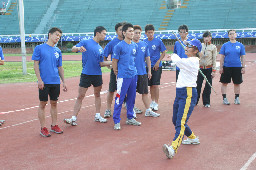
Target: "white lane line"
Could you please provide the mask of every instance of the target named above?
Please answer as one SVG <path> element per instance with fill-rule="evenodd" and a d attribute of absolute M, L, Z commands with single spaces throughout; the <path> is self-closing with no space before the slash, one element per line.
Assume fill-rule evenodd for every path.
<path fill-rule="evenodd" d="M 0 127 L 0 131 L 2 129 L 10 128 L 11 127 L 15 127 L 20 125 L 24 125 L 24 124 L 28 123 L 39 120 L 37 118 L 35 119 L 29 120 L 24 122 L 18 123 L 13 125 L 5 126 L 1 128 Z M 69 112 L 73 112 L 73 110 L 68 110 L 66 111 L 65 111 L 57 113 L 58 115 Z M 86 108 L 95 106 L 95 104 L 90 105 L 81 107 L 81 109 L 85 109 Z M 51 115 L 47 115 L 46 118 L 52 117 L 51 116 Z M 102 102 L 104 104 L 107 102 Z"/>
<path fill-rule="evenodd" d="M 29 120 L 24 122 L 15 124 L 13 125 L 5 126 L 1 128 L 0 129 L 0 130 L 8 128 L 17 126 L 21 125 L 35 121 L 39 120 L 37 118 L 35 119 Z M 85 109 L 86 108 L 95 106 L 95 104 L 90 104 L 92 105 L 89 105 L 81 107 L 81 109 Z M 74 111 L 72 110 L 68 110 L 66 111 L 65 111 L 58 113 L 59 115 L 65 113 Z M 169 85 L 161 87 L 160 89 L 168 87 L 173 86 L 173 84 L 170 85 L 168 82 Z M 1 112 L 3 113 L 7 113 L 16 112 L 14 111 L 11 111 L 7 112 Z M 48 116 L 45 117 L 47 118 L 52 117 L 50 116 L 52 115 L 48 115 Z M 106 91 L 102 92 L 100 93 L 105 93 L 108 91 L 104 92 Z M 104 104 L 107 102 L 101 102 Z M 35 105 L 34 107 L 36 107 Z"/>
<path fill-rule="evenodd" d="M 0 116 L 1 115 L 7 114 L 15 112 L 19 112 L 23 111 L 22 112 L 26 110 L 34 109 L 40 107 L 38 106 L 34 106 L 26 108 L 25 108 L 14 110 L 15 111 L 0 112 Z M 160 89 L 165 88 L 170 86 L 174 86 L 176 82 L 171 82 L 169 83 L 164 83 L 161 85 L 167 85 L 165 86 L 160 86 Z M 72 99 L 68 99 L 61 101 L 56 102 L 58 103 L 62 103 L 72 101 L 77 99 L 78 98 L 73 98 Z M 100 94 L 105 94 L 109 91 L 107 90 L 103 91 L 101 91 Z M 87 98 L 92 97 L 95 95 L 93 94 L 92 95 L 84 96 Z"/>
<path fill-rule="evenodd" d="M 14 110 L 14 111 L 0 112 L 0 115 L 3 114 L 1 115 L 15 112 L 19 112 L 31 109 L 37 108 L 40 106 L 34 106 L 26 108 L 25 108 Z M 68 99 L 61 101 L 56 102 L 58 103 L 62 103 L 72 101 L 77 99 L 78 98 L 73 98 L 72 99 Z M 101 94 L 105 94 L 109 91 L 106 90 L 104 91 L 102 91 Z M 92 97 L 95 95 L 94 94 L 86 96 L 88 99 L 88 97 Z"/>
<path fill-rule="evenodd" d="M 256 157 L 256 152 L 255 152 L 246 163 L 240 170 L 247 170 L 247 169 L 254 160 Z"/>

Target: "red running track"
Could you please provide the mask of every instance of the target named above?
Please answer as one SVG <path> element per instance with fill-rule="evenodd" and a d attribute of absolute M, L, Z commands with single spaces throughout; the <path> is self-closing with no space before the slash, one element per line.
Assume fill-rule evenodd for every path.
<path fill-rule="evenodd" d="M 79 77 L 67 79 L 68 91 L 67 93 L 62 92 L 59 101 L 61 101 L 58 105 L 58 120 L 60 126 L 64 131 L 62 135 L 54 134 L 49 138 L 44 138 L 39 135 L 40 128 L 37 116 L 38 95 L 36 83 L 0 84 L 1 97 L 0 98 L 0 119 L 5 119 L 6 123 L 0 127 L 0 165 L 1 169 L 141 169 L 145 170 L 152 169 L 190 169 L 194 170 L 203 169 L 239 169 L 243 167 L 250 170 L 256 169 L 256 161 L 253 156 L 256 151 L 255 138 L 256 140 L 256 124 L 255 85 L 256 79 L 254 75 L 256 70 L 256 66 L 255 62 L 256 58 L 255 54 L 248 54 L 247 57 L 250 62 L 247 62 L 246 73 L 244 76 L 244 82 L 241 86 L 241 96 L 240 94 L 241 105 L 234 105 L 233 85 L 229 84 L 227 96 L 231 103 L 230 107 L 222 105 L 222 97 L 220 91 L 219 74 L 214 78 L 213 85 L 218 94 L 212 93 L 211 104 L 211 108 L 204 108 L 201 101 L 195 108 L 189 121 L 190 126 L 196 135 L 200 136 L 200 145 L 186 146 L 182 145 L 173 159 L 169 160 L 162 151 L 162 145 L 171 141 L 174 136 L 175 131 L 172 122 L 172 107 L 175 95 L 175 72 L 171 71 L 163 71 L 160 93 L 159 112 L 162 115 L 158 118 L 150 118 L 143 115 L 139 115 L 137 120 L 142 122 L 142 126 L 137 127 L 125 125 L 125 109 L 122 110 L 121 119 L 121 125 L 122 129 L 118 131 L 113 130 L 114 123 L 111 117 L 106 124 L 102 124 L 94 121 L 94 100 L 92 88 L 89 88 L 83 103 L 83 107 L 78 118 L 78 126 L 72 127 L 63 123 L 63 119 L 71 116 L 78 88 Z M 109 74 L 103 74 L 102 105 L 101 113 L 102 115 L 106 107 L 106 91 L 108 88 Z M 136 99 L 136 106 L 145 110 L 142 103 L 140 94 Z M 51 122 L 50 116 L 46 120 L 48 128 Z M 49 106 L 47 108 L 47 116 L 49 116 Z"/>

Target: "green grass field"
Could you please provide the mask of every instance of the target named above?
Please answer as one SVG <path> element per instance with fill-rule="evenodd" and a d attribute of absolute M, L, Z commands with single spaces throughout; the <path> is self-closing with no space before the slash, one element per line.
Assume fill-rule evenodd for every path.
<path fill-rule="evenodd" d="M 62 53 L 62 55 L 81 55 L 81 53 Z M 4 56 L 21 56 L 21 54 L 4 54 Z M 32 56 L 32 54 L 27 53 L 26 55 L 28 56 Z"/>
<path fill-rule="evenodd" d="M 0 84 L 7 83 L 11 83 L 30 82 L 36 82 L 37 80 L 36 76 L 35 75 L 33 66 L 33 62 L 31 61 L 32 62 L 27 62 L 27 75 L 23 75 L 22 66 L 22 62 L 5 62 L 5 64 L 1 66 L 0 67 Z M 64 70 L 65 78 L 75 77 L 80 76 L 82 69 L 82 62 L 80 61 L 63 61 L 63 66 Z M 82 54 L 76 53 L 61 53 L 64 55 L 80 55 Z M 110 70 L 105 67 L 102 67 L 102 72 L 110 72 Z M 5 56 L 19 56 L 22 54 L 5 54 Z M 171 51 L 167 51 L 167 54 L 171 54 L 173 52 Z M 27 56 L 31 55 L 32 57 L 32 54 L 27 54 Z"/>
<path fill-rule="evenodd" d="M 33 66 L 34 62 L 27 62 L 27 75 L 23 75 L 22 68 L 22 62 L 5 62 L 5 64 L 0 66 L 0 83 L 10 83 L 29 82 L 36 82 L 37 80 L 34 70 Z M 82 69 L 82 62 L 80 61 L 63 61 L 63 66 L 64 70 L 65 78 L 74 77 L 80 76 Z M 102 72 L 110 72 L 110 70 L 105 67 L 102 67 Z"/>

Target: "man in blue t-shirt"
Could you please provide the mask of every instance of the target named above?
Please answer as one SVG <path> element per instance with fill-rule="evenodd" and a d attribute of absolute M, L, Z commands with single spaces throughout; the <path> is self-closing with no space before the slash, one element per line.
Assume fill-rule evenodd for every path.
<path fill-rule="evenodd" d="M 80 79 L 79 89 L 78 92 L 78 96 L 74 106 L 73 115 L 70 119 L 64 119 L 64 122 L 73 126 L 77 126 L 77 117 L 82 105 L 82 102 L 88 89 L 92 84 L 94 88 L 95 104 L 96 112 L 95 117 L 95 121 L 103 123 L 107 122 L 107 120 L 100 116 L 101 102 L 100 92 L 102 88 L 103 81 L 102 80 L 102 74 L 101 67 L 104 66 L 108 66 L 112 64 L 112 62 L 110 61 L 104 61 L 103 56 L 103 49 L 99 44 L 99 42 L 104 41 L 104 40 L 106 36 L 106 30 L 103 26 L 99 26 L 95 28 L 94 33 L 94 37 L 93 39 L 85 40 L 80 41 L 77 45 L 72 47 L 72 52 L 82 52 L 82 67 L 83 67 Z"/>
<path fill-rule="evenodd" d="M 228 33 L 229 39 L 230 41 L 223 44 L 219 53 L 220 55 L 220 69 L 219 71 L 221 75 L 220 80 L 221 84 L 222 82 L 221 90 L 223 98 L 223 104 L 226 105 L 230 105 L 229 101 L 228 101 L 226 96 L 227 86 L 231 81 L 231 77 L 234 84 L 234 89 L 235 97 L 234 104 L 240 104 L 239 96 L 240 92 L 240 85 L 243 81 L 242 78 L 242 74 L 246 73 L 245 72 L 245 48 L 243 44 L 239 42 L 236 41 L 236 37 L 237 35 L 235 30 L 229 30 Z"/>
<path fill-rule="evenodd" d="M 114 47 L 120 42 L 123 40 L 122 29 L 124 23 L 118 23 L 115 25 L 116 35 L 117 33 L 117 38 L 115 38 L 106 45 L 104 49 L 104 60 L 107 61 L 107 59 L 110 55 L 112 61 Z M 114 73 L 112 68 L 111 67 L 110 79 L 109 86 L 109 90 L 107 96 L 107 108 L 105 112 L 104 117 L 107 118 L 111 117 L 111 107 L 113 99 L 114 93 L 115 92 L 117 88 L 116 75 Z"/>
<path fill-rule="evenodd" d="M 140 94 L 142 94 L 142 100 L 144 104 L 145 108 L 146 106 L 145 116 L 158 117 L 161 115 L 159 114 L 154 112 L 150 107 L 150 100 L 148 96 L 148 79 L 150 80 L 152 75 L 151 74 L 151 64 L 149 51 L 148 46 L 145 42 L 141 41 L 140 41 L 142 29 L 139 25 L 135 25 L 134 28 L 134 33 L 133 42 L 135 42 L 137 44 L 138 48 L 138 50 L 135 57 L 136 58 L 135 61 L 137 72 L 137 92 Z M 148 74 L 146 70 L 146 65 L 147 63 L 148 72 Z"/>
<path fill-rule="evenodd" d="M 132 41 L 134 34 L 133 24 L 127 23 L 123 25 L 122 32 L 125 38 L 118 44 L 114 48 L 112 62 L 113 70 L 117 78 L 117 93 L 115 99 L 115 103 L 113 115 L 114 125 L 115 130 L 121 130 L 120 121 L 121 120 L 120 115 L 122 106 L 125 96 L 127 95 L 126 105 L 127 107 L 127 119 L 126 124 L 140 126 L 142 122 L 139 122 L 134 119 L 133 112 L 134 103 L 135 103 L 136 92 L 137 72 L 135 64 L 135 58 L 138 48 L 136 44 Z"/>
<path fill-rule="evenodd" d="M 188 36 L 187 38 L 188 33 L 188 29 L 187 25 L 181 25 L 180 27 L 179 25 L 178 31 L 180 36 L 180 40 L 183 45 L 186 46 L 184 43 L 184 41 L 189 41 Z M 186 56 L 185 51 L 181 44 L 180 45 L 179 41 L 176 41 L 174 47 L 174 51 L 172 52 L 176 54 L 181 58 L 187 58 L 187 54 Z M 177 81 L 180 70 L 179 67 L 176 66 L 176 83 Z"/>
<path fill-rule="evenodd" d="M 62 31 L 58 28 L 54 27 L 49 30 L 47 43 L 36 46 L 33 53 L 32 58 L 34 61 L 34 68 L 37 79 L 38 79 L 39 97 L 40 102 L 38 112 L 38 116 L 41 126 L 41 130 L 40 134 L 44 137 L 49 137 L 51 136 L 47 129 L 45 125 L 45 108 L 48 101 L 48 96 L 50 96 L 51 111 L 52 122 L 51 127 L 51 131 L 55 133 L 60 134 L 64 132 L 58 127 L 57 122 L 57 102 L 59 97 L 60 91 L 60 77 L 63 84 L 63 91 L 66 92 L 67 88 L 64 79 L 64 71 L 62 65 L 62 55 L 60 49 L 56 47 L 56 45 L 61 37 Z"/>
<path fill-rule="evenodd" d="M 158 110 L 159 90 L 160 81 L 162 72 L 162 60 L 165 56 L 166 52 L 166 48 L 161 39 L 154 38 L 154 33 L 155 29 L 153 25 L 149 24 L 150 25 L 146 25 L 145 30 L 145 34 L 147 35 L 147 39 L 143 40 L 147 43 L 149 49 L 151 64 L 151 72 L 152 76 L 148 83 L 148 84 L 150 87 L 151 99 L 152 101 L 150 105 L 151 108 L 156 111 Z"/>

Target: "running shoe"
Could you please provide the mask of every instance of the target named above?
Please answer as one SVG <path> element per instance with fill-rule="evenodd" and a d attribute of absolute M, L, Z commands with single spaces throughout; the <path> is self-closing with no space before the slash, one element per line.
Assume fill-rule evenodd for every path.
<path fill-rule="evenodd" d="M 120 130 L 121 128 L 120 123 L 116 123 L 114 126 L 114 130 Z"/>
<path fill-rule="evenodd" d="M 46 127 L 42 128 L 41 127 L 40 135 L 44 137 L 50 137 L 51 135 Z"/>
<path fill-rule="evenodd" d="M 71 118 L 72 119 L 64 119 L 64 122 L 67 124 L 69 124 L 73 126 L 77 126 L 77 122 L 75 121 Z"/>
<path fill-rule="evenodd" d="M 210 104 L 205 104 L 204 107 L 209 108 L 210 108 Z"/>
<path fill-rule="evenodd" d="M 104 118 L 108 118 L 111 117 L 111 110 L 107 109 L 104 114 Z"/>
<path fill-rule="evenodd" d="M 155 113 L 155 112 L 151 110 L 152 111 L 146 110 L 145 115 L 147 117 L 158 117 L 161 115 L 157 113 Z"/>
<path fill-rule="evenodd" d="M 62 131 L 58 126 L 59 125 L 52 126 L 51 124 L 51 130 L 50 131 L 55 133 L 58 134 L 62 134 L 63 133 L 63 129 Z"/>
<path fill-rule="evenodd" d="M 166 144 L 164 144 L 162 148 L 164 153 L 166 154 L 167 158 L 171 159 L 172 158 L 175 156 L 175 152 L 172 146 L 170 146 Z"/>
<path fill-rule="evenodd" d="M 190 145 L 193 144 L 200 144 L 199 137 L 197 137 L 194 139 L 187 138 L 187 139 L 182 141 L 182 144 Z"/>
<path fill-rule="evenodd" d="M 131 119 L 127 119 L 126 124 L 131 125 L 140 126 L 141 124 L 142 123 L 137 121 L 133 118 Z"/>
<path fill-rule="evenodd" d="M 107 119 L 102 118 L 104 117 L 99 116 L 95 116 L 95 120 L 96 122 L 105 123 L 107 122 Z"/>
<path fill-rule="evenodd" d="M 240 101 L 238 96 L 236 99 L 235 97 L 234 104 L 239 105 L 240 105 Z"/>
<path fill-rule="evenodd" d="M 143 111 L 138 108 L 134 106 L 134 110 L 136 113 L 137 114 L 141 114 L 142 112 Z"/>
<path fill-rule="evenodd" d="M 224 98 L 223 100 L 223 104 L 226 105 L 230 105 L 230 102 L 226 99 L 228 98 Z"/>

